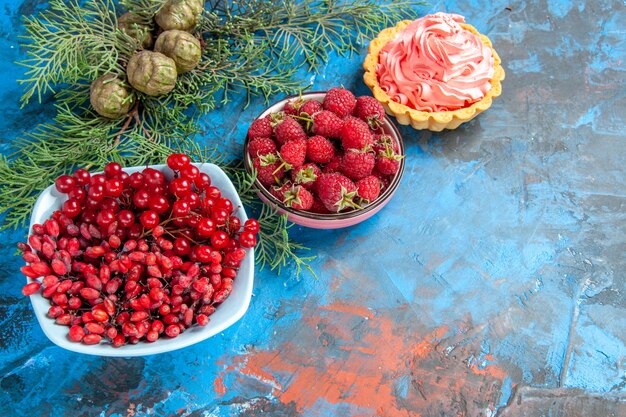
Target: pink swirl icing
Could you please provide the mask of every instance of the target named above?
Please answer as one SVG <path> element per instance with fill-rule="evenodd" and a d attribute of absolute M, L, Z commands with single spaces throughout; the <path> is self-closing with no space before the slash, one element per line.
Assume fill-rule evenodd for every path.
<path fill-rule="evenodd" d="M 462 28 L 458 22 L 465 22 L 462 16 L 454 14 L 436 13 L 413 21 L 392 40 L 385 45 L 380 52 L 377 73 L 380 86 L 392 100 L 401 103 L 417 110 L 433 112 L 460 109 L 482 99 L 491 87 L 490 81 L 494 73 L 494 61 L 491 49 L 483 44 L 478 36 Z"/>

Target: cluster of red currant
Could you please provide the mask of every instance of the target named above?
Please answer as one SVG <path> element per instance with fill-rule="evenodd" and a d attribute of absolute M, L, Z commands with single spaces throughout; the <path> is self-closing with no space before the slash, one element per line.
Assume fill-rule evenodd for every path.
<path fill-rule="evenodd" d="M 154 342 L 162 336 L 175 337 L 193 324 L 206 325 L 217 306 L 229 296 L 240 265 L 246 255 L 246 249 L 255 246 L 260 226 L 256 219 L 248 219 L 243 225 L 235 213 L 236 208 L 211 182 L 211 178 L 189 162 L 190 158 L 182 153 L 168 156 L 167 164 L 174 172 L 174 180 L 168 181 L 161 171 L 149 167 L 129 175 L 118 163 L 107 163 L 103 174 L 92 174 L 80 168 L 72 176 L 64 175 L 55 180 L 56 189 L 70 198 L 42 224 L 35 224 L 27 243 L 19 243 L 26 265 L 20 270 L 33 281 L 23 286 L 23 295 L 31 295 L 39 291 L 52 303 L 47 314 L 59 324 L 69 326 L 69 340 L 89 344 L 96 344 L 107 340 L 116 347 L 141 341 Z"/>

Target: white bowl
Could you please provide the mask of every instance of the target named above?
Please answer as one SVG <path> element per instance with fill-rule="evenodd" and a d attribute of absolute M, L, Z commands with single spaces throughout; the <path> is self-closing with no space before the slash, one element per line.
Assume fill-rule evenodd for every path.
<path fill-rule="evenodd" d="M 249 249 L 234 281 L 231 295 L 222 303 L 210 317 L 209 323 L 204 327 L 195 325 L 187 329 L 177 337 L 172 339 L 165 337 L 152 343 L 140 342 L 134 345 L 130 344 L 117 348 L 108 343 L 89 345 L 73 342 L 68 337 L 69 327 L 56 324 L 54 320 L 46 315 L 51 303 L 39 293 L 30 296 L 35 313 L 42 329 L 48 338 L 57 345 L 68 350 L 87 354 L 114 357 L 127 357 L 149 355 L 171 351 L 195 344 L 223 331 L 241 318 L 247 310 L 251 299 L 254 276 L 254 249 Z M 248 219 L 235 187 L 225 173 L 218 166 L 208 163 L 194 163 L 200 171 L 209 175 L 213 185 L 218 187 L 224 196 L 230 199 L 237 208 L 236 213 L 243 223 Z M 55 210 L 60 209 L 67 196 L 58 192 L 53 185 L 43 191 L 35 203 L 30 223 L 29 233 L 31 235 L 33 224 L 42 224 Z M 169 180 L 172 176 L 172 171 L 165 165 L 150 166 L 164 173 Z M 146 167 L 130 167 L 123 170 L 130 174 L 142 170 Z"/>

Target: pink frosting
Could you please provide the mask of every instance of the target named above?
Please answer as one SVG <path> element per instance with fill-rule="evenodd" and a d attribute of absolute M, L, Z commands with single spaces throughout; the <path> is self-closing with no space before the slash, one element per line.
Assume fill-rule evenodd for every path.
<path fill-rule="evenodd" d="M 380 86 L 392 100 L 401 103 L 417 110 L 433 112 L 460 109 L 482 99 L 491 87 L 490 81 L 494 73 L 494 61 L 491 49 L 483 44 L 478 36 L 462 28 L 458 22 L 464 22 L 464 17 L 454 14 L 439 13 L 423 17 L 412 22 L 381 50 L 377 67 L 377 74 Z"/>

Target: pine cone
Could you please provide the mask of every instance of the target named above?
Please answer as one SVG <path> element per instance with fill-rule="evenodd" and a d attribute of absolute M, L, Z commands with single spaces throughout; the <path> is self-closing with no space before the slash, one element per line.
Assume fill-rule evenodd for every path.
<path fill-rule="evenodd" d="M 188 32 L 177 30 L 170 30 L 161 33 L 157 39 L 155 45 L 154 50 L 163 54 L 169 57 L 175 61 L 178 74 L 190 71 L 198 65 L 201 57 L 201 46 L 199 40 Z"/>
<path fill-rule="evenodd" d="M 90 103 L 97 113 L 104 117 L 114 119 L 126 115 L 130 110 L 135 100 L 135 96 L 132 90 L 124 80 L 120 79 L 117 75 L 109 73 L 93 81 L 90 88 Z"/>
<path fill-rule="evenodd" d="M 176 63 L 170 58 L 158 52 L 144 50 L 137 53 L 130 58 L 127 67 L 127 77 L 132 87 L 150 96 L 156 96 L 168 93 L 174 88 L 177 78 Z"/>
<path fill-rule="evenodd" d="M 141 44 L 144 49 L 148 49 L 152 46 L 153 42 L 150 26 L 143 23 L 141 17 L 135 14 L 129 12 L 122 15 L 118 18 L 118 28 L 131 37 L 135 39 Z"/>
<path fill-rule="evenodd" d="M 204 0 L 168 0 L 155 16 L 155 20 L 160 27 L 165 30 L 172 30 L 174 29 L 187 31 L 192 29 L 197 25 L 198 18 L 204 9 Z"/>

